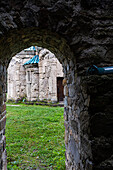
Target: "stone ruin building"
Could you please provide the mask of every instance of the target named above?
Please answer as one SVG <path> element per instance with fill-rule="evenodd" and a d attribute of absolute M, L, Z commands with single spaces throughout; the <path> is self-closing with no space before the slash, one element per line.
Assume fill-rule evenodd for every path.
<path fill-rule="evenodd" d="M 65 126 L 66 168 L 68 170 L 113 170 L 113 74 L 105 75 L 86 75 L 87 70 L 91 65 L 95 65 L 99 67 L 113 66 L 113 0 L 42 0 L 34 0 L 30 1 L 22 0 L 1 0 L 0 3 L 0 169 L 7 170 L 6 151 L 5 147 L 6 141 L 5 134 L 6 112 L 6 107 L 5 103 L 7 90 L 6 89 L 7 80 L 6 78 L 8 65 L 12 57 L 16 55 L 19 52 L 31 46 L 36 46 L 43 47 L 53 52 L 62 65 L 64 73 L 64 78 L 63 82 L 64 86 L 64 121 Z"/>
<path fill-rule="evenodd" d="M 35 48 L 31 47 L 22 51 L 12 58 L 8 68 L 7 83 L 8 90 L 7 93 L 7 100 L 13 100 L 17 101 L 23 99 L 29 101 L 39 101 L 45 100 L 55 102 L 59 101 L 63 101 L 63 83 L 62 85 L 63 77 L 63 70 L 62 66 L 58 60 L 53 53 L 46 49 L 41 49 L 38 55 L 35 54 L 39 51 L 36 51 L 40 48 Z"/>

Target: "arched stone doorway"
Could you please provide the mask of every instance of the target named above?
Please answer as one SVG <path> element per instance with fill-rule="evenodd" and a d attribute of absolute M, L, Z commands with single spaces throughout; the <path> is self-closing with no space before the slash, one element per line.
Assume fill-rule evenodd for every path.
<path fill-rule="evenodd" d="M 15 32 L 15 34 L 13 34 L 11 33 L 11 37 L 10 37 L 8 37 L 12 42 L 12 50 L 8 59 L 8 55 L 5 59 L 6 63 L 4 63 L 4 59 L 2 65 L 1 63 L 1 68 L 4 74 L 3 75 L 2 87 L 4 87 L 4 89 L 2 89 L 4 93 L 3 96 L 4 96 L 4 100 L 2 100 L 2 109 L 4 108 L 2 115 L 3 115 L 2 122 L 1 134 L 2 138 L 1 137 L 3 145 L 5 146 L 4 127 L 5 129 L 5 102 L 4 104 L 6 89 L 5 85 L 6 83 L 6 71 L 7 67 L 12 55 L 19 51 L 20 49 L 28 47 L 27 45 L 28 43 L 29 46 L 35 45 L 35 43 L 38 42 L 38 45 L 41 46 L 45 47 L 51 50 L 56 56 L 59 59 L 63 66 L 64 74 L 64 95 L 66 95 L 64 103 L 65 109 L 65 116 L 69 113 L 67 112 L 68 108 L 68 100 L 67 102 L 68 96 L 68 92 L 70 95 L 70 99 L 74 100 L 75 99 L 71 99 L 75 96 L 75 80 L 76 76 L 74 76 L 76 73 L 76 67 L 74 67 L 75 60 L 71 51 L 65 40 L 59 37 L 57 34 L 49 33 L 43 31 L 37 32 L 39 31 L 35 28 L 33 30 L 33 28 L 28 31 L 28 29 L 26 33 L 29 33 L 23 35 L 23 31 L 19 33 Z M 2 159 L 1 163 L 2 167 L 4 165 L 5 167 L 5 162 L 4 158 L 5 154 L 5 147 L 4 147 L 2 155 Z M 65 123 L 66 129 L 66 136 L 67 134 L 68 128 L 66 124 Z M 24 44 L 26 37 L 28 37 L 30 38 L 27 38 L 27 43 Z M 19 37 L 24 37 L 24 41 Z M 71 61 L 71 57 L 73 57 L 73 62 Z M 68 84 L 68 81 L 71 81 L 71 86 L 70 84 L 69 86 L 70 82 Z M 16 37 L 10 38 L 16 35 L 18 36 Z M 18 43 L 20 44 L 18 49 Z M 67 122 L 67 120 L 65 117 L 65 121 Z M 34 41 L 34 37 L 35 39 L 36 42 L 35 42 Z M 19 41 L 16 40 L 19 38 Z M 14 45 L 16 45 L 15 49 L 14 46 Z M 32 35 L 31 34 L 32 31 Z M 22 32 L 22 36 L 21 34 Z M 37 35 L 38 32 L 38 36 Z M 33 35 L 33 37 L 31 36 Z M 22 43 L 22 47 L 21 45 Z M 5 56 L 5 54 L 3 55 Z M 70 80 L 68 80 L 69 78 Z M 69 150 L 68 152 L 70 152 Z M 30 33 L 30 36 L 29 35 Z M 68 90 L 69 89 L 71 90 Z"/>
<path fill-rule="evenodd" d="M 54 53 L 63 65 L 65 77 L 64 82 L 65 107 L 64 112 L 65 123 L 66 163 L 67 169 L 88 170 L 93 168 L 101 170 L 103 168 L 113 169 L 112 165 L 108 166 L 108 164 L 112 159 L 113 150 L 111 150 L 107 156 L 95 159 L 95 154 L 94 150 L 98 148 L 102 150 L 106 148 L 107 137 L 106 135 L 102 138 L 103 133 L 98 136 L 98 141 L 95 135 L 95 132 L 92 126 L 94 121 L 99 125 L 101 121 L 96 121 L 96 120 L 101 118 L 103 114 L 96 114 L 93 118 L 90 114 L 95 113 L 95 104 L 98 100 L 94 100 L 93 98 L 98 96 L 98 98 L 105 99 L 100 88 L 101 87 L 105 88 L 103 92 L 110 94 L 110 89 L 113 78 L 108 76 L 93 76 L 85 77 L 86 70 L 90 65 L 95 64 L 98 66 L 109 66 L 113 64 L 113 53 L 112 46 L 113 42 L 112 38 L 113 34 L 113 25 L 112 21 L 113 15 L 112 0 L 102 0 L 95 2 L 93 0 L 89 1 L 85 0 L 71 1 L 60 0 L 36 1 L 7 1 L 1 0 L 0 5 L 1 12 L 0 39 L 0 73 L 1 77 L 0 88 L 0 99 L 1 119 L 0 124 L 1 154 L 1 161 L 0 165 L 2 170 L 3 164 L 3 157 L 5 150 L 5 139 L 4 135 L 5 119 L 5 104 L 4 104 L 6 88 L 6 68 L 11 57 L 23 49 L 29 46 L 34 45 L 38 42 L 39 46 L 42 46 L 48 49 Z M 104 117 L 106 117 L 108 111 L 111 112 L 112 108 L 112 101 L 104 100 L 104 107 L 110 102 L 109 108 L 104 108 L 105 112 Z M 109 147 L 112 148 L 112 140 L 109 138 Z M 103 142 L 103 147 L 97 142 L 99 141 Z M 111 127 L 110 125 L 110 133 L 108 136 L 112 136 Z M 103 107 L 101 107 L 100 112 L 103 112 Z M 99 127 L 101 130 L 104 126 Z M 107 85 L 107 90 L 104 86 Z M 101 122 L 104 125 L 105 121 Z M 100 83 L 105 81 L 107 83 Z M 102 94 L 99 96 L 98 92 Z M 111 117 L 112 113 L 108 115 Z M 110 96 L 112 100 L 112 95 L 110 95 Z"/>

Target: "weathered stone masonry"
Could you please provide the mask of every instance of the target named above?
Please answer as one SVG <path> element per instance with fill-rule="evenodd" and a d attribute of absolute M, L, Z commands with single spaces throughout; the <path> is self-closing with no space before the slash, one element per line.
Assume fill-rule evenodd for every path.
<path fill-rule="evenodd" d="M 37 45 L 48 49 L 53 52 L 62 64 L 64 69 L 64 84 L 65 102 L 64 106 L 65 130 L 66 158 L 66 169 L 81 170 L 113 170 L 113 149 L 112 116 L 113 94 L 112 89 L 113 76 L 88 76 L 85 74 L 88 67 L 93 64 L 100 66 L 109 66 L 113 65 L 113 4 L 112 0 L 69 0 L 71 1 L 63 0 L 51 0 L 43 1 L 39 0 L 27 1 L 14 1 L 7 0 L 9 1 L 0 0 L 0 64 L 5 66 L 7 61 L 9 60 L 20 51 L 30 46 Z M 1 130 L 1 143 L 0 147 L 1 149 L 0 153 L 1 157 L 0 162 L 1 169 L 6 169 L 4 162 L 4 154 L 5 149 L 3 144 L 4 138 L 5 121 L 4 96 L 4 78 L 5 74 L 3 67 L 2 66 L 0 72 L 1 74 L 0 85 L 2 85 L 0 102 L 1 100 L 1 120 L 0 124 Z"/>
<path fill-rule="evenodd" d="M 59 78 L 61 83 L 62 83 L 63 75 L 63 70 L 62 66 L 58 60 L 53 53 L 52 54 L 49 50 L 38 47 L 37 51 L 40 49 L 39 56 L 39 60 L 37 64 L 36 63 L 28 64 L 24 64 L 27 62 L 32 58 L 36 56 L 35 54 L 36 52 L 32 49 L 34 47 L 32 47 L 22 51 L 12 58 L 12 59 L 7 70 L 7 100 L 14 100 L 16 101 L 25 99 L 28 101 L 33 101 L 42 100 L 46 99 L 46 100 L 54 102 L 59 101 L 63 101 L 63 85 L 58 83 Z M 57 88 L 61 88 L 60 90 Z"/>
<path fill-rule="evenodd" d="M 6 144 L 5 130 L 6 118 L 6 103 L 5 105 L 6 97 L 6 66 L 0 65 L 0 73 L 1 71 L 0 76 L 1 81 L 0 84 L 0 163 L 1 161 L 0 165 L 0 169 L 4 168 L 4 170 L 7 169 L 6 154 L 5 146 Z"/>

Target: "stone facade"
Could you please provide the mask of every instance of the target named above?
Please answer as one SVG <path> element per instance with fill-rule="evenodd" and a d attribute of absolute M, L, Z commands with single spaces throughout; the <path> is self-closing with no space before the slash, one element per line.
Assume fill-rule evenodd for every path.
<path fill-rule="evenodd" d="M 28 101 L 32 101 L 43 100 L 45 99 L 51 101 L 58 101 L 57 92 L 57 79 L 58 77 L 62 77 L 63 79 L 63 70 L 62 66 L 58 60 L 53 53 L 46 49 L 41 49 L 39 53 L 39 63 L 37 64 L 30 64 L 24 65 L 24 63 L 33 57 L 35 57 L 34 56 L 36 52 L 35 51 L 31 51 L 25 50 L 19 53 L 15 56 L 12 59 L 9 65 L 8 70 L 8 86 L 7 99 L 10 100 L 14 100 L 25 99 Z"/>
<path fill-rule="evenodd" d="M 8 74 L 7 77 L 7 82 L 8 80 L 7 85 L 8 83 L 7 88 L 8 88 L 7 93 L 7 99 L 10 100 L 8 99 L 16 100 L 21 98 L 26 97 L 26 74 L 24 66 L 23 66 L 25 62 L 35 55 L 35 53 L 34 52 L 29 55 L 26 55 L 26 52 L 23 51 L 21 52 L 14 57 L 12 59 L 10 63 L 9 64 L 8 70 L 7 73 Z"/>
<path fill-rule="evenodd" d="M 90 76 L 86 75 L 87 68 L 93 64 L 100 66 L 113 66 L 113 60 L 113 0 L 96 0 L 98 1 L 90 0 L 56 0 L 20 1 L 21 0 L 15 1 L 7 1 L 1 0 L 0 3 L 0 79 L 0 124 L 0 140 L 0 168 L 4 170 L 6 169 L 5 164 L 6 162 L 4 158 L 5 148 L 5 108 L 6 78 L 6 69 L 11 58 L 19 52 L 29 46 L 36 45 L 46 48 L 55 54 L 63 66 L 64 74 L 64 88 L 65 98 L 64 103 L 65 133 L 66 155 L 66 169 L 71 170 L 113 170 L 113 151 L 112 114 L 112 102 L 113 98 L 112 91 L 112 87 L 113 77 L 105 75 L 103 76 Z"/>
<path fill-rule="evenodd" d="M 41 50 L 39 54 L 39 61 L 40 59 L 39 66 L 39 99 L 41 100 L 45 99 L 53 101 L 58 101 L 57 92 L 57 79 L 58 77 L 62 77 L 63 79 L 64 73 L 63 75 L 63 70 L 62 66 L 58 60 L 52 52 L 51 54 L 48 50 L 44 49 L 45 50 Z"/>

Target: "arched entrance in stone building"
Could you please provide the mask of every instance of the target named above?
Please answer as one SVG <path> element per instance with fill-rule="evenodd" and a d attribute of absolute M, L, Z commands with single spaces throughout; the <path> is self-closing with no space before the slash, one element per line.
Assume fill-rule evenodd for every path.
<path fill-rule="evenodd" d="M 46 67 L 48 67 L 47 70 L 49 73 L 47 76 L 48 79 L 52 79 L 53 82 L 52 84 L 51 81 L 50 81 L 49 85 L 51 83 L 51 86 L 50 88 L 54 89 L 54 87 L 51 87 L 57 82 L 53 81 L 56 79 L 57 81 L 57 76 L 61 76 L 63 75 L 63 71 L 62 73 L 60 69 L 62 69 L 61 65 L 57 59 L 52 53 L 46 49 L 45 50 L 42 48 L 40 49 L 43 49 L 42 52 L 38 53 L 40 60 L 39 59 L 37 64 L 35 59 L 35 65 L 33 62 L 34 57 L 36 57 L 36 52 L 35 54 L 33 50 L 27 51 L 30 49 L 29 48 L 22 51 L 12 58 L 12 60 L 9 65 L 8 70 L 8 79 L 9 81 L 12 77 L 12 82 L 7 81 L 9 82 L 7 83 L 8 89 L 7 94 L 8 100 L 16 101 L 17 104 L 19 100 L 16 99 L 18 99 L 28 95 L 25 95 L 24 91 L 21 91 L 19 94 L 19 90 L 23 89 L 23 87 L 25 83 L 24 81 L 32 86 L 32 89 L 30 86 L 28 94 L 29 92 L 30 94 L 30 90 L 32 90 L 34 85 L 34 83 L 37 88 L 38 86 L 38 82 L 37 84 L 38 78 L 38 76 L 40 77 L 39 73 L 42 74 L 42 71 L 44 75 L 42 76 L 41 74 L 42 79 L 44 79 L 45 74 L 48 74 L 45 71 Z M 35 88 L 35 91 L 33 91 L 35 94 L 36 95 L 32 94 L 32 100 L 29 100 L 29 97 L 26 104 L 30 104 L 29 105 L 25 105 L 29 107 L 31 103 L 33 103 L 34 100 L 34 106 L 36 106 L 35 103 L 39 101 L 35 100 L 40 98 L 34 98 L 37 97 L 37 91 Z M 11 155 L 10 150 L 14 150 L 13 149 L 9 149 L 12 144 L 16 145 L 15 144 L 14 139 L 12 139 L 11 144 L 11 145 L 7 147 L 7 155 L 8 159 L 7 159 L 9 163 L 11 157 L 16 163 L 16 160 Z M 45 93 L 43 98 L 43 95 L 41 95 L 41 99 L 45 99 L 46 93 Z M 39 112 L 38 108 L 34 107 L 37 111 L 37 118 Z M 30 127 L 33 125 L 29 125 L 29 130 L 27 128 L 26 131 L 30 131 Z M 46 88 L 47 86 L 44 82 L 44 86 L 41 88 Z M 17 126 L 15 121 L 15 130 L 16 128 L 18 129 L 18 124 Z M 46 102 L 50 103 L 50 101 L 51 97 L 50 96 L 49 101 L 47 99 Z M 63 133 L 61 135 L 64 140 L 64 130 Z M 8 123 L 9 115 L 8 113 L 7 119 L 7 123 Z M 10 132 L 8 136 L 6 136 L 6 140 L 8 137 L 10 138 Z M 44 123 L 43 125 L 43 129 L 45 128 L 45 132 L 46 130 Z M 64 166 L 65 162 L 63 161 L 62 160 L 63 164 L 63 165 L 60 166 Z M 58 102 L 53 100 L 52 99 L 53 103 L 54 103 Z M 20 141 L 19 143 L 17 139 L 17 145 L 19 145 Z M 39 69 L 38 75 L 37 74 L 37 69 Z M 54 113 L 51 117 L 55 117 Z M 50 136 L 56 136 L 56 134 L 54 134 Z M 48 114 L 50 109 L 51 108 L 48 108 Z M 32 60 L 32 65 L 31 65 L 31 62 L 28 62 Z M 59 141 L 57 140 L 55 140 L 57 141 L 53 144 L 56 145 L 54 144 Z M 29 55 L 26 54 L 26 50 L 28 54 L 29 52 Z M 29 155 L 29 161 L 32 156 L 30 157 Z M 27 87 L 26 88 L 27 91 L 29 86 Z M 22 133 L 20 131 L 20 135 L 20 137 Z M 45 150 L 46 147 L 41 150 Z M 26 66 L 26 68 L 25 69 L 24 63 Z M 12 89 L 12 84 L 14 84 L 13 87 Z M 65 109 L 61 108 L 62 110 L 63 111 Z M 14 113 L 15 116 L 13 117 L 16 117 L 16 114 Z M 40 143 L 38 140 L 37 141 L 37 143 Z M 42 58 L 46 58 L 46 60 L 45 60 Z M 42 63 L 39 62 L 41 62 L 41 58 L 42 59 Z M 59 109 L 59 114 L 61 113 Z M 37 127 L 38 125 L 38 120 L 37 122 Z M 8 128 L 10 127 L 6 126 L 8 130 Z M 59 134 L 59 129 L 57 133 Z M 30 64 L 25 64 L 26 63 L 30 63 Z M 8 110 L 7 108 L 7 112 L 9 113 Z M 62 113 L 62 118 L 63 116 L 63 112 Z M 8 132 L 5 134 L 8 135 Z M 30 71 L 30 75 L 28 74 Z M 14 94 L 12 94 L 13 92 L 14 90 Z M 62 148 L 62 152 L 64 151 Z M 8 168 L 9 166 L 9 164 L 8 162 Z M 59 78 L 62 78 L 63 81 L 63 78 L 61 77 Z M 57 84 L 56 84 L 56 88 L 57 86 Z M 55 108 L 56 110 L 58 109 L 56 108 Z M 25 121 L 24 124 L 26 124 Z M 38 147 L 39 146 L 35 147 L 38 148 Z M 65 153 L 62 154 L 65 155 Z M 11 165 L 13 166 L 11 162 Z M 46 53 L 47 55 L 44 54 Z M 52 91 L 51 92 L 53 95 Z M 9 93 L 12 92 L 11 94 Z M 54 99 L 56 98 L 51 98 Z M 43 111 L 42 114 L 43 116 Z M 24 139 L 24 134 L 23 137 Z M 27 139 L 26 142 L 27 144 Z M 54 149 L 53 152 L 54 154 Z M 61 157 L 60 155 L 60 157 L 59 160 Z M 14 88 L 15 86 L 15 90 Z"/>
<path fill-rule="evenodd" d="M 74 90 L 75 84 L 75 77 L 72 76 L 75 75 L 76 69 L 76 67 L 73 71 L 72 68 L 74 68 L 74 64 L 73 63 L 75 62 L 74 58 L 72 63 L 70 56 L 71 57 L 73 57 L 73 54 L 70 49 L 65 40 L 58 36 L 57 34 L 49 33 L 43 31 L 39 31 L 35 28 L 33 28 L 29 30 L 23 30 L 19 32 L 18 31 L 14 33 L 10 32 L 8 36 L 8 37 L 3 38 L 3 42 L 7 41 L 6 42 L 10 41 L 9 44 L 10 44 L 10 48 L 8 48 L 8 51 L 3 50 L 4 52 L 3 56 L 5 56 L 7 55 L 1 62 L 2 81 L 1 83 L 2 85 L 1 94 L 3 91 L 1 103 L 2 114 L 3 116 L 1 120 L 2 122 L 1 133 L 2 131 L 1 136 L 2 136 L 1 141 L 3 144 L 4 146 L 5 142 L 4 132 L 5 126 L 5 121 L 6 117 L 5 112 L 5 105 L 4 101 L 7 99 L 5 99 L 6 87 L 6 70 L 8 66 L 8 64 L 12 56 L 24 48 L 27 48 L 29 43 L 29 46 L 35 45 L 34 38 L 36 42 L 38 41 L 39 46 L 41 46 L 45 47 L 49 49 L 57 55 L 55 56 L 59 59 L 63 66 L 64 72 L 64 88 L 65 96 L 66 96 L 64 101 L 65 111 L 65 121 L 67 121 L 67 114 L 68 104 L 67 102 L 68 94 L 70 94 L 70 99 L 74 97 L 73 88 Z M 5 167 L 5 161 L 6 163 L 5 156 L 5 147 L 3 147 L 2 158 L 1 164 Z M 71 77 L 72 81 L 71 88 L 69 84 L 69 87 L 68 85 L 68 78 Z M 66 126 L 66 132 L 68 129 L 67 124 Z M 68 92 L 68 88 L 70 88 L 72 89 Z M 6 51 L 8 54 L 9 55 L 5 54 Z M 5 48 L 4 46 L 3 49 Z M 29 35 L 30 33 L 30 37 Z"/>
<path fill-rule="evenodd" d="M 78 75 L 77 74 L 76 59 L 73 53 L 67 43 L 65 39 L 60 37 L 58 34 L 53 33 L 46 30 L 40 30 L 36 28 L 29 28 L 25 29 L 11 31 L 3 37 L 2 37 L 0 46 L 1 46 L 0 52 L 1 56 L 0 64 L 1 80 L 1 136 L 1 141 L 2 145 L 1 156 L 1 166 L 4 167 L 6 166 L 6 156 L 5 145 L 6 141 L 5 136 L 6 109 L 5 103 L 6 97 L 6 70 L 11 59 L 15 54 L 28 47 L 37 45 L 38 41 L 38 46 L 42 46 L 48 49 L 54 53 L 58 59 L 62 63 L 64 74 L 64 78 L 63 82 L 64 86 L 64 114 L 65 136 L 66 158 L 66 165 L 67 169 L 72 168 L 79 169 L 82 167 L 87 170 L 92 169 L 92 157 L 91 142 L 89 139 L 90 130 L 89 127 L 89 117 L 88 110 L 90 99 L 90 95 L 87 90 L 87 82 L 85 78 Z M 9 47 L 6 51 L 6 46 Z"/>

